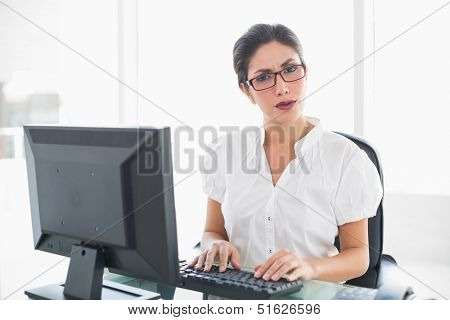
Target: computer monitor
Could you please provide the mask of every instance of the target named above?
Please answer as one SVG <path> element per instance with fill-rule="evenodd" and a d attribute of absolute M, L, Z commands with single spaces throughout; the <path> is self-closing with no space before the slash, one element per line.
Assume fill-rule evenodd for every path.
<path fill-rule="evenodd" d="M 24 126 L 25 148 L 28 177 L 33 234 L 35 249 L 71 257 L 66 283 L 25 291 L 28 296 L 39 299 L 96 299 L 107 298 L 118 299 L 138 297 L 131 287 L 102 283 L 104 267 L 108 267 L 112 272 L 174 286 L 178 285 L 179 268 L 173 185 L 170 128 L 109 128 L 42 126 Z"/>

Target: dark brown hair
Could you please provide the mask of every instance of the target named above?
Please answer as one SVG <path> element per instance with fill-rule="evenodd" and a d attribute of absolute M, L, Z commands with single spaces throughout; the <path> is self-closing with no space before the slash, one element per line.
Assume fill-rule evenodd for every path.
<path fill-rule="evenodd" d="M 252 26 L 249 30 L 238 39 L 235 44 L 233 50 L 233 59 L 234 69 L 238 77 L 238 86 L 243 82 L 248 90 L 248 85 L 244 82 L 247 81 L 248 68 L 250 60 L 260 46 L 275 41 L 279 42 L 292 48 L 298 53 L 301 63 L 306 67 L 303 56 L 303 51 L 302 46 L 298 38 L 292 30 L 285 26 L 280 24 L 268 25 L 270 24 L 257 24 Z"/>

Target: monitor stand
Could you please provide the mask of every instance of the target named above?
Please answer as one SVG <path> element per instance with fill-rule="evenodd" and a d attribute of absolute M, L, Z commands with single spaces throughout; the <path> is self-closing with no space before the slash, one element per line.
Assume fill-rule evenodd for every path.
<path fill-rule="evenodd" d="M 105 280 L 103 283 L 102 287 L 101 300 L 153 300 L 161 299 L 160 294 L 136 288 L 113 282 Z M 60 283 L 38 288 L 27 290 L 24 292 L 30 299 L 39 300 L 72 300 L 73 298 L 64 294 L 64 283 Z"/>
<path fill-rule="evenodd" d="M 70 263 L 66 282 L 29 290 L 25 290 L 25 294 L 32 299 L 47 300 L 68 300 L 75 299 L 98 300 L 126 300 L 130 299 L 141 300 L 159 299 L 162 297 L 157 293 L 151 292 L 108 281 L 103 281 L 104 260 L 104 252 L 102 248 L 96 248 L 77 245 L 73 245 L 70 259 Z"/>

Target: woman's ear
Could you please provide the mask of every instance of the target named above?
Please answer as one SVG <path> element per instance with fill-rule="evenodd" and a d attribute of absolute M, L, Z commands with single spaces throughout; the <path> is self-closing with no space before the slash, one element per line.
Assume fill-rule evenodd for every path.
<path fill-rule="evenodd" d="M 248 98 L 251 102 L 252 104 L 256 104 L 256 103 L 253 97 L 249 91 L 248 87 L 245 86 L 244 83 L 241 83 L 240 85 L 240 89 Z"/>

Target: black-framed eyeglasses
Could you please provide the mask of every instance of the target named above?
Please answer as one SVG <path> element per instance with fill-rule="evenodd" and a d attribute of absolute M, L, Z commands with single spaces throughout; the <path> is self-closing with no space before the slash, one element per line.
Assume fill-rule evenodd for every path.
<path fill-rule="evenodd" d="M 269 73 L 265 73 L 246 81 L 247 84 L 252 86 L 254 90 L 259 91 L 265 90 L 274 87 L 276 84 L 277 74 L 279 74 L 285 82 L 292 82 L 297 81 L 305 77 L 306 73 L 306 69 L 304 65 L 300 64 L 296 65 L 291 65 L 277 72 Z"/>

